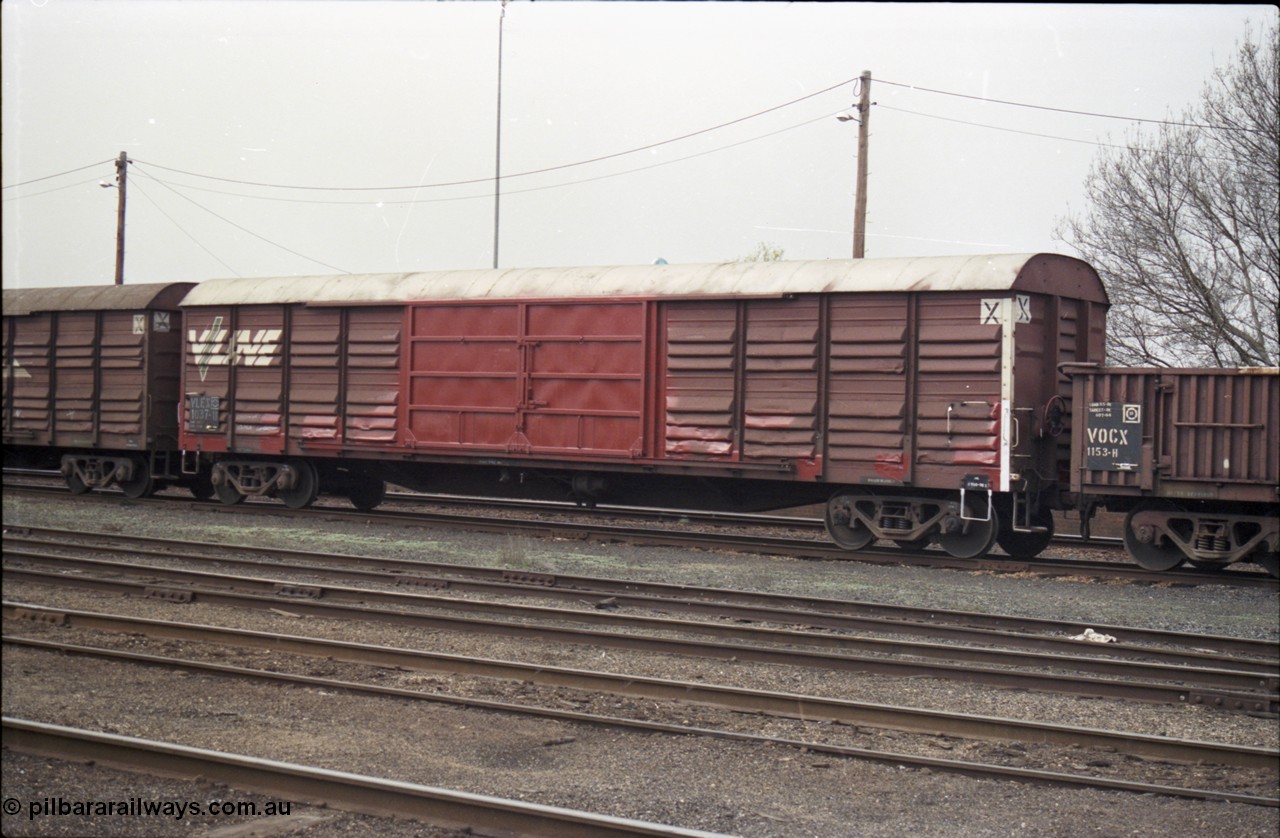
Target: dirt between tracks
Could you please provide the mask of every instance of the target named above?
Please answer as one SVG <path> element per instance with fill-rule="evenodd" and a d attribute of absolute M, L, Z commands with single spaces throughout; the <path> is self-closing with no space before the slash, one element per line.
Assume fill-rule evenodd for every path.
<path fill-rule="evenodd" d="M 794 748 L 622 731 L 429 703 L 269 685 L 5 647 L 4 714 L 703 830 L 748 836 L 1047 835 L 1122 835 L 1275 836 L 1275 809 L 1114 792 L 1069 790 L 833 756 Z M 271 545 L 339 552 L 781 591 L 932 607 L 1025 614 L 1077 621 L 1080 626 L 1127 625 L 1274 639 L 1277 633 L 1277 595 L 1222 587 L 1182 588 L 1033 578 L 516 538 L 355 524 L 231 518 L 202 512 L 147 509 L 142 523 L 128 505 L 5 500 L 5 525 L 70 526 L 230 543 Z M 141 600 L 6 582 L 5 599 L 394 645 L 489 658 L 510 658 L 711 683 L 731 683 L 978 714 L 1090 724 L 1100 728 L 1277 747 L 1276 721 L 1200 708 L 1129 704 L 1000 690 L 952 682 L 808 672 L 801 668 L 704 661 L 331 621 Z M 259 796 L 4 753 L 5 800 L 86 797 L 263 800 Z M 581 696 L 518 684 L 383 669 L 380 678 L 335 661 L 278 663 L 337 678 L 370 677 L 381 683 L 570 707 L 614 708 L 619 716 L 668 713 L 632 699 Z M 25 810 L 3 819 L 4 835 L 174 835 L 219 829 L 246 819 L 206 820 L 30 818 Z M 1206 787 L 1276 795 L 1275 777 L 1208 766 L 1190 770 L 1082 751 L 1058 767 L 1074 773 L 1133 771 L 1201 780 Z M 270 826 L 290 835 L 430 834 L 420 825 L 299 807 L 304 816 Z M 1036 746 L 940 739 L 910 745 L 905 734 L 883 736 L 949 759 L 1001 759 L 1013 766 L 1036 758 Z M 83 633 L 7 622 L 6 632 L 70 639 Z M 209 651 L 229 663 L 271 667 L 269 654 Z M 761 718 L 756 729 L 791 737 L 804 723 Z M 693 706 L 684 713 L 689 724 L 711 723 L 719 712 Z M 103 645 L 143 645 L 137 638 L 101 635 Z M 260 835 L 269 825 L 248 820 Z"/>

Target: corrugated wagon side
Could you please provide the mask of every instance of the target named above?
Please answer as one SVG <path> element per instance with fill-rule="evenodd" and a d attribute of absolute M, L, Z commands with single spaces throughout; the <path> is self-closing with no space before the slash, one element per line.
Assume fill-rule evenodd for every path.
<path fill-rule="evenodd" d="M 879 298 L 870 307 L 861 295 L 832 300 L 830 367 L 827 383 L 826 480 L 850 487 L 831 499 L 828 525 L 837 541 L 856 548 L 878 537 L 915 550 L 935 540 L 955 556 L 979 556 L 996 543 L 1012 555 L 1035 555 L 1052 538 L 1052 510 L 1063 505 L 1069 459 L 1070 387 L 1057 365 L 1101 356 L 1107 304 L 1099 282 L 1078 290 L 1071 280 L 1080 262 L 1029 261 L 1003 291 L 993 287 Z"/>
<path fill-rule="evenodd" d="M 186 330 L 181 436 L 183 449 L 210 463 L 209 479 L 220 501 L 235 504 L 252 495 L 272 495 L 297 508 L 311 504 L 323 482 L 327 491 L 348 496 L 360 509 L 376 506 L 384 495 L 384 482 L 364 460 L 385 457 L 397 448 L 401 401 L 400 354 L 404 314 L 403 306 L 308 305 L 290 300 L 258 303 L 253 296 L 226 294 L 207 304 L 185 304 Z"/>
<path fill-rule="evenodd" d="M 1074 370 L 1075 412 L 1072 488 L 1106 509 L 1127 512 L 1124 535 L 1127 549 L 1138 563 L 1152 570 L 1168 570 L 1187 560 L 1198 565 L 1218 565 L 1253 560 L 1275 573 L 1280 542 L 1280 507 L 1277 494 L 1280 472 L 1280 369 L 1217 369 L 1083 368 Z"/>
<path fill-rule="evenodd" d="M 320 491 L 348 494 L 359 506 L 380 500 L 383 479 L 418 488 L 719 508 L 764 509 L 828 501 L 832 534 L 851 550 L 883 537 L 913 548 L 936 540 L 958 555 L 978 555 L 999 540 L 1008 549 L 1033 553 L 1049 540 L 1049 510 L 1065 482 L 1071 392 L 1057 364 L 1100 359 L 1107 302 L 1096 273 L 1077 260 L 1048 255 L 671 266 L 535 269 L 202 282 L 184 301 L 187 335 L 182 446 L 211 462 L 213 483 L 224 502 L 264 493 L 304 506 Z"/>
<path fill-rule="evenodd" d="M 58 463 L 74 492 L 119 484 L 128 495 L 139 496 L 150 493 L 160 481 L 183 482 L 177 457 L 181 314 L 178 305 L 191 283 L 4 290 L 4 441 L 9 458 L 47 465 Z"/>

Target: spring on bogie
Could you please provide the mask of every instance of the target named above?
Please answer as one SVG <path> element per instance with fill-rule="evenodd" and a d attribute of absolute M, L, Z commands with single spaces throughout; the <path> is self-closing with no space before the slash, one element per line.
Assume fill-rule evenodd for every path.
<path fill-rule="evenodd" d="M 908 531 L 912 529 L 913 525 L 906 509 L 900 506 L 896 507 L 886 506 L 882 512 L 880 523 L 881 529 L 885 531 Z"/>
<path fill-rule="evenodd" d="M 1230 540 L 1223 534 L 1202 533 L 1196 537 L 1195 546 L 1197 550 L 1216 552 L 1227 552 L 1230 548 Z"/>

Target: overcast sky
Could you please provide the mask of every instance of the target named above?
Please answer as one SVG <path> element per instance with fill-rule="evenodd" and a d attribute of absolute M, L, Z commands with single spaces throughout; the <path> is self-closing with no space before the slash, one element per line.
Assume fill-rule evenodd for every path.
<path fill-rule="evenodd" d="M 867 257 L 1070 250 L 1051 235 L 1057 218 L 1085 209 L 1082 185 L 1101 143 L 1123 143 L 1143 130 L 1141 123 L 1061 112 L 1067 110 L 1154 120 L 1180 117 L 1252 24 L 1257 35 L 1276 21 L 1275 6 L 512 2 L 502 22 L 500 265 L 509 267 L 729 261 L 770 242 L 791 259 L 846 258 L 851 254 L 857 125 L 835 119 L 856 101 L 853 78 L 872 72 Z M 492 267 L 500 4 L 286 0 L 3 0 L 3 279 L 6 287 L 102 284 L 114 278 L 116 202 L 114 159 L 124 150 L 129 157 L 125 282 L 196 281 L 210 277 L 332 274 Z"/>

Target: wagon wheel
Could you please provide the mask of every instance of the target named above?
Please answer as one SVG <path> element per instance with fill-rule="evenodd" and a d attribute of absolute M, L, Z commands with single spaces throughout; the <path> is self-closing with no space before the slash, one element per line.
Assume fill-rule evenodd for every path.
<path fill-rule="evenodd" d="M 1054 520 L 1051 513 L 1045 510 L 1041 510 L 1033 514 L 1030 522 L 1033 527 L 1041 527 L 1045 529 L 1031 532 L 1021 532 L 1010 529 L 1002 530 L 997 537 L 996 544 L 1011 557 L 1023 559 L 1033 558 L 1047 548 L 1054 536 Z"/>
<path fill-rule="evenodd" d="M 1165 512 L 1178 510 L 1175 505 L 1166 501 L 1157 500 L 1140 504 L 1128 513 L 1125 520 L 1123 537 L 1126 550 L 1137 564 L 1147 570 L 1160 572 L 1171 570 L 1181 565 L 1186 557 L 1180 548 L 1166 539 L 1163 544 L 1157 544 L 1154 538 L 1144 542 L 1139 535 L 1146 535 L 1135 530 L 1135 517 L 1141 513 L 1151 511 Z"/>
<path fill-rule="evenodd" d="M 825 517 L 826 529 L 835 543 L 844 549 L 852 551 L 864 548 L 874 540 L 875 536 L 857 517 L 852 511 L 853 504 L 860 499 L 869 497 L 866 493 L 853 489 L 847 489 L 836 494 L 828 502 Z"/>
<path fill-rule="evenodd" d="M 214 485 L 214 493 L 219 501 L 225 505 L 235 505 L 243 502 L 246 496 L 239 491 L 229 480 L 224 480 L 224 482 Z"/>
<path fill-rule="evenodd" d="M 198 500 L 207 500 L 211 498 L 215 495 L 215 488 L 207 474 L 202 474 L 186 484 L 186 487 L 193 497 Z"/>
<path fill-rule="evenodd" d="M 83 494 L 88 492 L 90 487 L 85 483 L 74 470 L 66 476 L 66 482 L 71 493 L 75 495 Z"/>
<path fill-rule="evenodd" d="M 297 471 L 298 477 L 294 487 L 287 489 L 277 489 L 274 494 L 288 507 L 294 509 L 301 509 L 310 506 L 315 500 L 318 494 L 318 488 L 319 482 L 317 473 L 313 465 L 309 461 L 301 460 L 293 460 L 288 464 Z"/>
<path fill-rule="evenodd" d="M 959 533 L 940 533 L 937 538 L 939 544 L 952 558 L 969 559 L 982 557 L 994 546 L 999 530 L 998 514 L 993 505 L 989 509 L 989 519 L 985 521 L 977 520 L 962 520 L 963 527 Z"/>
<path fill-rule="evenodd" d="M 1280 577 L 1280 552 L 1270 551 L 1258 551 L 1253 556 L 1253 561 L 1266 570 L 1271 577 L 1275 578 Z"/>
<path fill-rule="evenodd" d="M 355 508 L 361 511 L 369 511 L 375 508 L 384 500 L 386 492 L 386 485 L 384 481 L 365 475 L 361 475 L 352 483 L 347 492 L 347 496 Z"/>
<path fill-rule="evenodd" d="M 132 478 L 126 481 L 119 481 L 119 485 L 126 496 L 134 499 L 151 496 L 156 488 L 149 468 L 144 460 L 135 457 L 131 459 L 134 469 Z"/>

